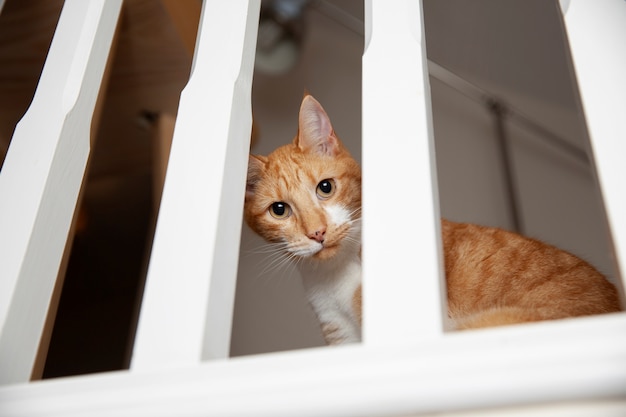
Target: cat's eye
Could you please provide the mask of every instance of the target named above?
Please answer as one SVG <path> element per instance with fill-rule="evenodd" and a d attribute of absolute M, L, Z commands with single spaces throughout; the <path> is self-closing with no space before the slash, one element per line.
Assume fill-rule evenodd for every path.
<path fill-rule="evenodd" d="M 325 179 L 320 182 L 317 187 L 316 192 L 318 197 L 322 199 L 326 199 L 330 197 L 334 193 L 335 189 L 335 184 L 333 180 L 331 179 Z"/>
<path fill-rule="evenodd" d="M 286 218 L 290 216 L 292 212 L 291 207 L 287 203 L 281 202 L 275 202 L 269 207 L 269 212 L 271 216 L 277 219 L 282 219 Z"/>

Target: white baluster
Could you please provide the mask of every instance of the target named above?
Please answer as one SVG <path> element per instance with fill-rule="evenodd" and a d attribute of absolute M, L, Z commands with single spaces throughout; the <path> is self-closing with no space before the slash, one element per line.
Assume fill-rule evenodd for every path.
<path fill-rule="evenodd" d="M 615 248 L 616 260 L 622 275 L 622 288 L 626 288 L 626 166 L 624 162 L 626 155 L 626 80 L 624 75 L 626 70 L 626 53 L 623 45 L 626 40 L 626 2 L 622 0 L 571 0 L 560 2 L 564 13 L 564 21 L 585 116 L 597 172 Z"/>
<path fill-rule="evenodd" d="M 67 0 L 64 6 L 32 104 L 17 126 L 0 175 L 0 332 L 0 383 L 24 382 L 29 380 L 67 240 L 90 149 L 90 124 L 121 6 L 121 0 Z"/>
<path fill-rule="evenodd" d="M 192 365 L 203 359 L 228 357 L 245 184 L 251 127 L 250 93 L 260 5 L 260 0 L 227 2 L 205 0 L 203 8 L 192 74 L 181 98 L 141 311 L 131 365 L 133 370 Z"/>
<path fill-rule="evenodd" d="M 445 292 L 439 248 L 441 243 L 429 89 L 422 22 L 421 2 L 417 0 L 373 1 L 366 1 L 366 48 L 363 59 L 363 245 L 364 342 L 369 345 L 409 343 L 442 335 L 445 307 Z"/>

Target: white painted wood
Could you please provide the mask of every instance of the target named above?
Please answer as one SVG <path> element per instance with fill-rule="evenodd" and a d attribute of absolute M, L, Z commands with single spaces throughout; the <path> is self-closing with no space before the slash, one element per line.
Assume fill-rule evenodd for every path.
<path fill-rule="evenodd" d="M 123 372 L 86 376 L 0 388 L 0 409 L 3 416 L 171 416 L 385 416 L 408 415 L 557 402 L 626 399 L 626 316 L 622 313 L 603 317 L 592 317 L 479 331 L 447 334 L 440 339 L 393 347 L 367 347 L 355 345 L 205 362 L 197 366 L 167 371 L 141 372 Z"/>
<path fill-rule="evenodd" d="M 32 368 L 66 242 L 90 149 L 90 124 L 121 6 L 121 0 L 67 0 L 64 6 L 32 104 L 17 126 L 0 175 L 0 314 L 0 383 L 24 382 L 29 380 Z"/>
<path fill-rule="evenodd" d="M 204 359 L 228 357 L 243 205 L 251 128 L 251 82 L 260 4 L 258 0 L 230 2 L 215 0 L 204 2 L 192 74 L 181 98 L 160 210 L 131 365 L 133 370 L 194 365 Z"/>
<path fill-rule="evenodd" d="M 363 284 L 364 342 L 369 345 L 394 344 L 405 344 L 441 336 L 446 307 L 442 265 L 439 214 L 430 97 L 420 1 L 396 0 L 384 2 L 366 1 L 366 47 L 363 59 L 363 150 Z M 412 212 L 410 216 L 398 214 Z"/>
<path fill-rule="evenodd" d="M 562 3 L 565 25 L 588 130 L 597 173 L 602 191 L 609 224 L 612 232 L 617 262 L 622 274 L 622 287 L 626 288 L 626 196 L 626 167 L 624 163 L 626 151 L 626 80 L 624 76 L 626 68 L 626 50 L 623 45 L 626 38 L 626 2 L 622 0 L 599 0 L 593 1 L 571 0 Z"/>

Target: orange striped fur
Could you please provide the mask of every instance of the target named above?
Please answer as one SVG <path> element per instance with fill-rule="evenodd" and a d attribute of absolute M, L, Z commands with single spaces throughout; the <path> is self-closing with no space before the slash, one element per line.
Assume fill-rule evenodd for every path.
<path fill-rule="evenodd" d="M 301 273 L 307 297 L 320 322 L 321 330 L 328 344 L 339 344 L 359 341 L 361 332 L 361 276 L 360 243 L 361 173 L 359 167 L 336 135 L 324 110 L 314 98 L 307 94 L 301 103 L 298 133 L 291 144 L 280 147 L 267 156 L 250 156 L 244 215 L 247 223 L 253 230 L 275 246 L 276 253 L 295 263 Z M 448 293 L 448 313 L 458 329 L 466 329 L 613 312 L 621 310 L 617 290 L 598 271 L 578 257 L 541 242 L 499 229 L 442 220 L 443 245 Z M 419 263 L 414 275 L 418 277 Z"/>

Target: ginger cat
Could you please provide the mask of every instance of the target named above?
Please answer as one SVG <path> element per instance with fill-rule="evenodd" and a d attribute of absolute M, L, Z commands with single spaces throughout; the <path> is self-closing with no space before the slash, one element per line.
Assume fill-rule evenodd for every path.
<path fill-rule="evenodd" d="M 361 341 L 361 268 L 360 255 L 361 175 L 360 168 L 336 135 L 329 118 L 319 103 L 312 96 L 306 95 L 300 107 L 298 133 L 291 144 L 280 147 L 267 156 L 250 155 L 244 213 L 246 221 L 253 230 L 293 260 L 301 273 L 307 298 L 318 318 L 326 344 L 339 344 Z M 541 242 L 499 229 L 442 220 L 443 243 L 448 296 L 448 313 L 458 329 L 476 328 L 620 311 L 620 302 L 615 287 L 589 264 L 573 255 Z"/>

